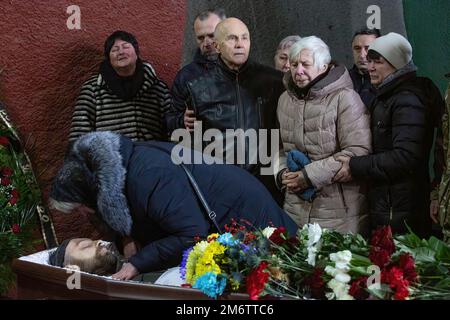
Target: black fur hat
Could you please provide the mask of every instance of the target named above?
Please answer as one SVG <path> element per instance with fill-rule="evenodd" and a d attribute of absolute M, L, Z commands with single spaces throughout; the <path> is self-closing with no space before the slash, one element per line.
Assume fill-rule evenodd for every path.
<path fill-rule="evenodd" d="M 96 208 L 96 198 L 97 192 L 95 186 L 95 179 L 92 171 L 88 169 L 84 161 L 79 160 L 72 156 L 68 156 L 65 160 L 64 164 L 56 176 L 51 188 L 50 197 L 58 201 L 83 204 L 94 209 Z"/>

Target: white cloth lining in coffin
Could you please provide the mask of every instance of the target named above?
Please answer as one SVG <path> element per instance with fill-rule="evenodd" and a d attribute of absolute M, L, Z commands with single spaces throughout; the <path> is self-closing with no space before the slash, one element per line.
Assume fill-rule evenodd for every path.
<path fill-rule="evenodd" d="M 175 267 L 167 270 L 153 283 L 157 285 L 174 286 L 180 287 L 185 282 L 181 279 L 180 272 L 180 267 Z M 61 268 L 59 267 L 53 266 L 48 263 L 49 254 L 57 249 L 55 248 L 46 250 L 34 253 L 27 256 L 23 256 L 18 259 L 21 260 L 48 266 L 54 268 Z M 92 276 L 113 280 L 111 276 L 102 276 L 81 271 L 80 273 L 88 274 Z M 141 283 L 137 281 L 129 280 L 131 282 Z M 72 270 L 67 268 L 63 268 L 61 269 Z"/>

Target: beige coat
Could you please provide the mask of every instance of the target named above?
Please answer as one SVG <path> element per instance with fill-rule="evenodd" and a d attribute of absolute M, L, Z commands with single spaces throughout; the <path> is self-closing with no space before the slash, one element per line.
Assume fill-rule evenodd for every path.
<path fill-rule="evenodd" d="M 299 99 L 294 92 L 295 85 L 292 80 L 290 73 L 286 74 L 284 81 L 288 90 L 282 94 L 279 100 L 277 114 L 279 120 L 282 145 L 279 162 L 275 169 L 277 173 L 286 167 L 286 154 L 291 150 L 297 149 L 307 155 L 312 162 L 305 167 L 308 178 L 316 189 L 317 196 L 312 202 L 304 201 L 295 194 L 286 192 L 284 208 L 299 226 L 309 223 L 318 223 L 322 227 L 336 230 L 340 232 L 357 232 L 366 233 L 368 225 L 367 208 L 364 186 L 357 182 L 343 183 L 332 183 L 332 179 L 341 167 L 341 163 L 334 159 L 339 155 L 359 156 L 368 154 L 371 150 L 371 138 L 369 118 L 369 113 L 358 95 L 353 89 L 352 81 L 345 67 L 332 65 L 330 71 L 325 77 L 314 84 L 305 98 Z"/>

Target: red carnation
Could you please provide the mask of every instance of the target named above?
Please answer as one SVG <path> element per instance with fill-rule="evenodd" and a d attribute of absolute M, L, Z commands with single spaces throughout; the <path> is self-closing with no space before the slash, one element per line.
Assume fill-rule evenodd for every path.
<path fill-rule="evenodd" d="M 0 136 L 0 145 L 7 146 L 9 144 L 9 140 L 8 138 L 4 136 Z"/>
<path fill-rule="evenodd" d="M 310 288 L 312 297 L 316 299 L 321 299 L 325 298 L 324 291 L 325 283 L 322 277 L 323 273 L 323 269 L 315 268 L 313 273 L 307 277 L 303 280 L 304 285 L 308 286 Z"/>
<path fill-rule="evenodd" d="M 14 197 L 12 197 L 9 201 L 9 202 L 11 205 L 15 205 L 16 204 L 18 199 Z"/>
<path fill-rule="evenodd" d="M 3 167 L 1 171 L 1 174 L 5 177 L 11 177 L 13 173 L 13 169 L 9 167 Z"/>
<path fill-rule="evenodd" d="M 285 243 L 286 241 L 287 236 L 286 235 L 286 228 L 284 227 L 278 227 L 272 234 L 269 239 L 271 241 L 277 245 L 281 245 Z"/>
<path fill-rule="evenodd" d="M 380 228 L 373 232 L 370 244 L 374 247 L 378 247 L 388 252 L 389 256 L 390 255 L 395 251 L 395 245 L 393 240 L 392 231 L 390 226 L 385 226 Z"/>
<path fill-rule="evenodd" d="M 411 282 L 416 282 L 417 280 L 417 275 L 415 267 L 415 262 L 413 258 L 409 253 L 405 253 L 400 256 L 399 265 L 402 270 L 403 270 L 404 278 Z"/>
<path fill-rule="evenodd" d="M 15 234 L 21 233 L 20 232 L 20 226 L 17 224 L 13 224 L 11 230 L 12 228 L 12 232 Z"/>
<path fill-rule="evenodd" d="M 6 186 L 7 186 L 11 184 L 11 180 L 9 178 L 5 177 L 0 179 L 1 181 L 1 185 Z"/>
<path fill-rule="evenodd" d="M 387 250 L 382 249 L 378 247 L 371 247 L 370 251 L 369 258 L 371 261 L 373 263 L 381 268 L 382 268 L 388 264 L 391 256 Z"/>
<path fill-rule="evenodd" d="M 408 285 L 400 285 L 402 286 L 398 286 L 394 295 L 394 299 L 397 300 L 405 300 L 409 295 Z"/>
<path fill-rule="evenodd" d="M 404 300 L 409 294 L 408 285 L 409 287 L 409 280 L 404 279 L 404 275 L 402 270 L 395 266 L 391 268 L 383 270 L 381 274 L 381 282 L 389 284 L 390 288 L 394 290 L 394 300 Z"/>
<path fill-rule="evenodd" d="M 249 295 L 251 300 L 258 300 L 259 296 L 264 289 L 269 277 L 269 273 L 264 271 L 268 267 L 268 263 L 264 261 L 247 276 L 246 283 L 247 292 Z"/>
<path fill-rule="evenodd" d="M 369 297 L 369 293 L 365 290 L 367 287 L 367 283 L 368 277 L 364 276 L 352 282 L 349 290 L 349 294 L 355 298 L 357 300 L 365 300 Z"/>

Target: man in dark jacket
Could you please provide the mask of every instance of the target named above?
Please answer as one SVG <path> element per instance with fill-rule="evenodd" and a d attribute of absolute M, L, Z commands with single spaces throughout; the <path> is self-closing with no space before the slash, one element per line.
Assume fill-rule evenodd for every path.
<path fill-rule="evenodd" d="M 122 268 L 114 277 L 118 279 L 130 279 L 140 273 L 164 269 L 179 264 L 184 250 L 193 244 L 194 236 L 206 237 L 214 225 L 204 209 L 183 168 L 175 164 L 172 152 L 173 144 L 162 142 L 133 142 L 127 138 L 110 132 L 95 132 L 83 136 L 74 143 L 66 157 L 64 164 L 55 179 L 50 196 L 50 205 L 59 211 L 70 212 L 79 207 L 92 208 L 111 229 L 123 237 L 130 237 L 143 248 L 129 258 L 129 263 L 125 263 Z M 185 166 L 194 178 L 206 201 L 215 213 L 215 220 L 220 230 L 233 219 L 239 221 L 243 218 L 256 228 L 263 228 L 271 224 L 275 226 L 284 226 L 291 234 L 295 234 L 298 226 L 277 205 L 259 181 L 243 170 L 233 165 L 217 165 L 196 164 Z M 192 152 L 186 148 L 183 152 Z"/>
<path fill-rule="evenodd" d="M 355 32 L 352 41 L 352 48 L 354 64 L 352 69 L 348 70 L 353 83 L 354 89 L 360 96 L 366 107 L 369 107 L 376 94 L 376 90 L 371 83 L 368 71 L 368 58 L 367 60 L 368 49 L 371 42 L 380 36 L 380 31 L 377 29 L 371 29 L 365 28 Z"/>
<path fill-rule="evenodd" d="M 218 24 L 215 31 L 216 47 L 219 53 L 219 57 L 214 67 L 207 73 L 188 82 L 188 88 L 190 95 L 190 105 L 194 111 L 195 117 L 201 125 L 202 132 L 212 129 L 217 133 L 214 137 L 215 144 L 221 142 L 224 146 L 222 154 L 213 154 L 225 162 L 238 165 L 258 177 L 268 189 L 277 201 L 281 204 L 281 196 L 275 185 L 271 175 L 261 175 L 260 164 L 261 157 L 260 150 L 279 150 L 272 147 L 272 142 L 278 143 L 278 137 L 275 142 L 270 140 L 271 130 L 277 128 L 276 119 L 276 110 L 278 99 L 284 89 L 282 82 L 282 73 L 278 70 L 255 63 L 248 60 L 250 48 L 250 36 L 247 26 L 237 18 L 228 18 Z M 258 141 L 247 141 L 243 134 L 254 134 L 258 135 Z M 268 129 L 267 136 L 260 138 L 261 129 Z M 194 143 L 197 136 L 194 129 Z"/>
<path fill-rule="evenodd" d="M 373 146 L 373 155 L 337 158 L 343 163 L 341 171 L 336 175 L 335 180 L 341 182 L 357 179 L 370 180 L 369 202 L 372 228 L 382 225 L 390 225 L 395 233 L 403 233 L 407 232 L 406 223 L 414 232 L 423 237 L 429 236 L 431 231 L 431 221 L 429 213 L 430 182 L 428 164 L 429 155 L 433 139 L 432 111 L 425 106 L 422 90 L 417 85 L 416 68 L 412 61 L 412 47 L 404 37 L 395 33 L 390 33 L 373 41 L 369 47 L 369 72 L 372 84 L 377 87 L 378 93 L 371 107 L 371 123 Z"/>
<path fill-rule="evenodd" d="M 178 128 L 193 129 L 193 123 L 195 120 L 193 110 L 188 108 L 189 93 L 187 89 L 187 82 L 205 74 L 208 70 L 212 68 L 218 57 L 214 42 L 214 30 L 219 22 L 226 18 L 225 13 L 223 9 L 216 9 L 214 10 L 208 10 L 199 14 L 195 19 L 193 28 L 198 48 L 195 54 L 193 62 L 183 67 L 177 74 L 173 83 L 171 92 L 173 100 L 173 105 L 172 109 L 165 117 L 166 122 L 169 133 Z"/>

